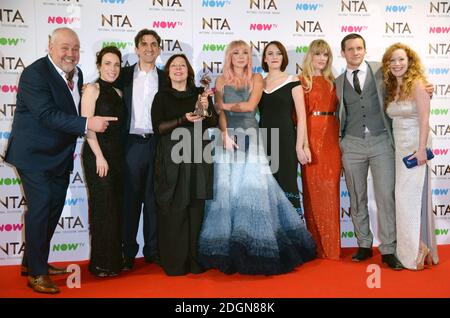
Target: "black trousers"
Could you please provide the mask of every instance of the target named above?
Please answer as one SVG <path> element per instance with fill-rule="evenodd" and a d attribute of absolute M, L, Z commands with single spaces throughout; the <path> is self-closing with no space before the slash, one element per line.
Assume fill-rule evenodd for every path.
<path fill-rule="evenodd" d="M 205 205 L 205 200 L 196 199 L 191 201 L 188 207 L 184 208 L 167 207 L 158 209 L 158 237 L 161 265 L 167 275 L 171 276 L 184 275 L 188 273 L 192 273 L 196 274 L 204 271 L 198 260 L 197 254 L 198 248 L 198 241 L 203 221 Z"/>
<path fill-rule="evenodd" d="M 134 259 L 139 250 L 139 246 L 136 239 L 142 210 L 143 220 L 143 230 L 144 242 L 143 253 L 145 258 L 151 259 L 158 256 L 157 248 L 156 229 L 156 214 L 154 188 L 154 163 L 157 141 L 157 136 L 155 135 L 145 138 L 138 135 L 129 134 L 127 138 L 125 153 L 123 213 L 123 255 L 127 258 Z"/>
<path fill-rule="evenodd" d="M 48 274 L 48 260 L 50 248 L 50 242 L 63 210 L 69 181 L 69 170 L 59 174 L 47 172 L 28 170 L 18 170 L 27 202 L 28 209 L 25 214 L 25 249 L 22 264 L 28 267 L 29 275 L 44 275 Z"/>

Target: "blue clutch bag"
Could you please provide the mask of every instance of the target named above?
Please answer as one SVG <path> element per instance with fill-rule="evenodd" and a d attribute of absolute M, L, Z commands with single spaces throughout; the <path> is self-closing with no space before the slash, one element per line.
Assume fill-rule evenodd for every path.
<path fill-rule="evenodd" d="M 414 154 L 409 154 L 411 155 L 406 156 L 402 159 L 407 168 L 409 169 L 414 167 L 417 166 L 417 159 L 415 158 L 408 160 L 409 157 L 413 155 Z M 427 156 L 427 160 L 430 160 L 435 157 L 431 149 L 427 147 L 426 152 Z"/>

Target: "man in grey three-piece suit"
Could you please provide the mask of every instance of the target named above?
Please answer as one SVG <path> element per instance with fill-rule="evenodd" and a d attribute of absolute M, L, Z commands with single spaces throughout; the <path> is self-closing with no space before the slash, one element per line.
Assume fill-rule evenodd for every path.
<path fill-rule="evenodd" d="M 391 269 L 398 270 L 404 268 L 396 257 L 396 232 L 394 195 L 395 177 L 395 167 L 394 144 L 390 119 L 384 113 L 384 87 L 380 63 L 369 63 L 363 60 L 366 53 L 365 40 L 358 34 L 353 33 L 344 37 L 341 43 L 341 54 L 347 61 L 346 71 L 336 79 L 336 90 L 339 100 L 339 112 L 342 159 L 350 201 L 351 215 L 359 248 L 356 254 L 352 256 L 352 260 L 358 262 L 366 259 L 372 256 L 372 249 L 373 235 L 370 230 L 368 209 L 367 188 L 368 170 L 370 166 L 373 178 L 375 198 L 378 211 L 378 226 L 380 241 L 379 249 L 382 255 L 382 262 L 387 264 Z"/>

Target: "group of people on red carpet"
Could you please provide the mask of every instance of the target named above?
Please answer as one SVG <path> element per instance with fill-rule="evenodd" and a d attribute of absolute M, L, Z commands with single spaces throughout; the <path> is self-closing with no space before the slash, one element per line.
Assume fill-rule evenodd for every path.
<path fill-rule="evenodd" d="M 135 51 L 139 59 L 136 64 L 122 68 L 122 54 L 116 47 L 103 47 L 95 58 L 100 78 L 83 88 L 83 74 L 79 67 L 80 39 L 71 28 L 57 28 L 50 35 L 49 54 L 25 68 L 20 78 L 15 113 L 5 161 L 16 167 L 28 205 L 25 217 L 25 250 L 21 269 L 33 291 L 54 294 L 60 291 L 49 275 L 66 274 L 66 269 L 48 265 L 50 241 L 63 209 L 77 137 L 84 136 L 82 163 L 88 192 L 91 247 L 89 271 L 98 278 L 113 277 L 132 269 L 139 249 L 136 239 L 141 213 L 143 218 L 144 256 L 146 262 L 159 264 L 168 276 L 198 274 L 213 267 L 227 274 L 271 275 L 286 273 L 315 257 L 340 260 L 340 174 L 343 167 L 350 199 L 350 209 L 358 246 L 352 260 L 358 263 L 372 257 L 373 234 L 370 229 L 367 196 L 367 176 L 370 167 L 374 186 L 382 262 L 394 270 L 420 270 L 439 261 L 434 230 L 427 150 L 431 145 L 429 118 L 432 86 L 428 84 L 418 54 L 405 44 L 396 43 L 387 48 L 381 63 L 365 61 L 366 43 L 361 35 L 353 33 L 342 38 L 341 53 L 347 63 L 345 72 L 336 78 L 332 74 L 333 55 L 329 44 L 322 39 L 311 41 L 299 75 L 287 75 L 288 53 L 280 41 L 271 41 L 264 48 L 261 65 L 267 76 L 253 73 L 251 47 L 242 40 L 230 41 L 225 53 L 222 73 L 215 81 L 214 88 L 196 86 L 194 70 L 185 54 L 171 55 L 162 71 L 154 65 L 161 51 L 161 38 L 154 30 L 140 29 L 135 38 Z M 301 166 L 303 209 L 297 184 L 298 162 Z M 417 163 L 411 168 L 406 167 L 403 158 Z"/>

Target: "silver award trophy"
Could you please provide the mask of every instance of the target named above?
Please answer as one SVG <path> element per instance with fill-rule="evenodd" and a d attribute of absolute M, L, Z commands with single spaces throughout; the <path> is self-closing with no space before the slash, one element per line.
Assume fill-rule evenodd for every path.
<path fill-rule="evenodd" d="M 209 117 L 212 115 L 209 113 L 207 107 L 206 109 L 202 107 L 199 101 L 197 101 L 193 114 L 196 115 L 203 117 Z M 202 94 L 202 96 L 206 95 L 206 92 L 209 88 L 209 86 L 212 80 L 208 73 L 204 73 L 201 78 L 200 80 L 200 84 L 203 88 L 204 86 L 204 91 Z"/>

